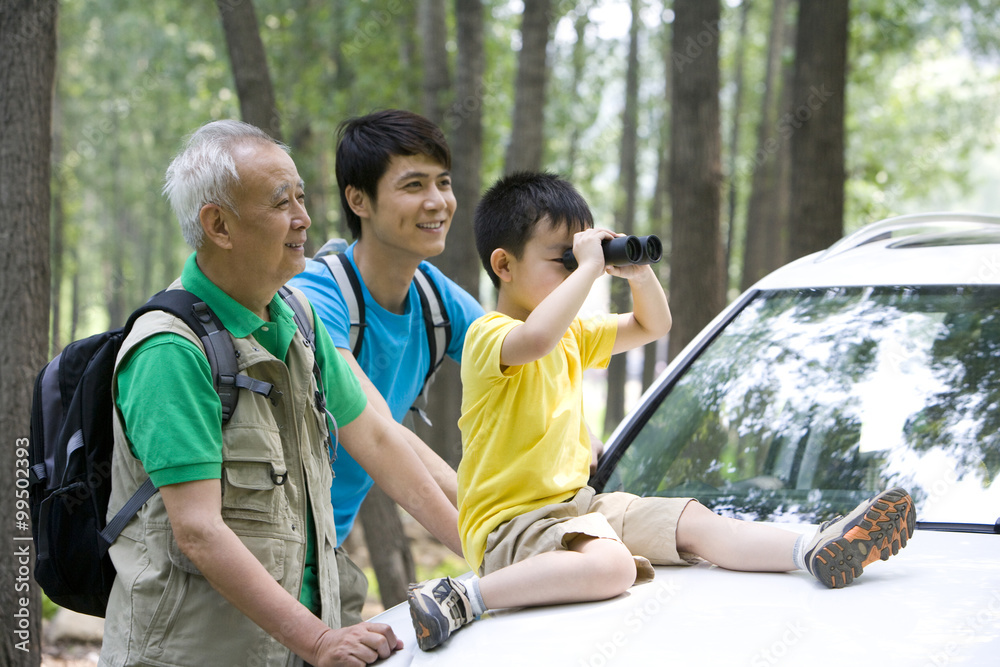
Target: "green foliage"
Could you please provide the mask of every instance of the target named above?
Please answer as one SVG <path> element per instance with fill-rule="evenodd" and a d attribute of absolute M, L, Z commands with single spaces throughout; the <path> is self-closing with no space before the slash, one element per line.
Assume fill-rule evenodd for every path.
<path fill-rule="evenodd" d="M 207 120 L 240 115 L 221 24 L 214 8 L 171 0 L 150 4 L 105 0 L 65 0 L 60 6 L 56 128 L 53 180 L 65 222 L 61 299 L 62 343 L 109 325 L 108 312 L 119 316 L 176 277 L 187 252 L 161 191 L 164 170 L 186 134 Z M 984 187 L 976 168 L 999 138 L 995 111 L 1000 100 L 999 40 L 992 30 L 998 0 L 936 0 L 918 5 L 902 0 L 858 0 L 852 4 L 848 92 L 847 229 L 886 215 L 946 205 Z M 347 117 L 386 107 L 420 108 L 423 73 L 416 3 L 400 0 L 342 2 L 257 0 L 255 6 L 285 135 L 306 183 L 315 244 L 333 234 L 343 235 L 333 165 L 336 127 Z M 549 58 L 545 167 L 570 176 L 589 200 L 598 219 L 611 221 L 616 197 L 626 54 L 628 3 L 618 0 L 555 2 Z M 741 2 L 725 1 L 719 38 L 723 135 L 723 193 L 736 178 L 737 232 L 743 224 L 752 171 L 738 167 L 754 157 L 771 7 L 768 1 L 750 5 L 741 109 L 735 109 L 735 75 Z M 520 35 L 520 5 L 503 0 L 484 0 L 485 76 L 475 100 L 460 100 L 445 121 L 446 133 L 458 126 L 465 105 L 482 109 L 484 131 L 482 177 L 486 186 L 501 174 L 510 128 Z M 673 15 L 669 3 L 647 0 L 641 13 L 638 230 L 648 229 L 664 117 L 668 118 L 663 40 L 669 40 Z M 728 146 L 732 118 L 740 123 L 739 146 Z M 457 47 L 453 36 L 446 44 L 454 73 Z M 449 34 L 454 35 L 454 6 L 448 2 Z M 739 249 L 734 247 L 732 273 L 738 275 Z M 583 25 L 584 42 L 577 44 L 577 22 Z M 731 153 L 735 152 L 737 170 L 728 174 Z"/>

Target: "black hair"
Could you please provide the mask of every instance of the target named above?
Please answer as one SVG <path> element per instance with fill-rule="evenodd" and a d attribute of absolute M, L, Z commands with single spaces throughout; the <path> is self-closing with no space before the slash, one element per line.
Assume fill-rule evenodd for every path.
<path fill-rule="evenodd" d="M 484 267 L 495 287 L 499 287 L 499 279 L 492 269 L 489 259 L 496 248 L 503 248 L 519 259 L 538 222 L 545 217 L 553 228 L 562 225 L 575 232 L 593 227 L 592 213 L 583 197 L 568 181 L 553 173 L 521 171 L 501 178 L 486 191 L 475 209 L 474 228 L 477 250 Z"/>
<path fill-rule="evenodd" d="M 426 118 L 406 110 L 388 109 L 349 119 L 339 125 L 335 168 L 342 207 L 348 228 L 355 239 L 361 236 L 361 220 L 350 208 L 346 194 L 347 186 L 353 186 L 366 194 L 374 203 L 377 199 L 378 182 L 386 172 L 394 156 L 426 155 L 443 165 L 447 170 L 451 170 L 451 153 L 442 129 Z"/>

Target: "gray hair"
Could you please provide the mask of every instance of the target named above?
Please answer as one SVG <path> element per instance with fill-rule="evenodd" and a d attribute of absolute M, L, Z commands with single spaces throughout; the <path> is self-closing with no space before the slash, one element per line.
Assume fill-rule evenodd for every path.
<path fill-rule="evenodd" d="M 204 125 L 188 137 L 183 149 L 173 160 L 167 170 L 163 192 L 179 222 L 184 240 L 195 250 L 200 249 L 204 240 L 204 234 L 200 220 L 200 211 L 205 204 L 214 204 L 238 214 L 233 196 L 240 181 L 233 153 L 236 148 L 251 142 L 274 144 L 289 152 L 288 147 L 274 139 L 255 126 L 236 120 L 219 120 Z"/>

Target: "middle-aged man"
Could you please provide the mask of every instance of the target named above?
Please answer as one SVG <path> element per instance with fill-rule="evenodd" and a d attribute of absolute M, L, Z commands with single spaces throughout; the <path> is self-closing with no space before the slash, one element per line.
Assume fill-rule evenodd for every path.
<path fill-rule="evenodd" d="M 148 477 L 159 489 L 109 549 L 117 574 L 107 611 L 101 665 L 364 665 L 387 655 L 401 645 L 388 626 L 367 623 L 341 628 L 339 585 L 334 551 L 337 540 L 330 500 L 331 462 L 338 440 L 390 495 L 457 553 L 456 511 L 405 440 L 404 429 L 376 412 L 301 293 L 292 293 L 315 321 L 314 349 L 295 326 L 292 310 L 276 292 L 304 267 L 303 248 L 311 221 L 304 207 L 303 183 L 286 148 L 254 127 L 235 121 L 216 121 L 197 130 L 168 169 L 165 190 L 187 241 L 195 250 L 171 288 L 184 288 L 203 300 L 217 316 L 233 341 L 242 375 L 274 385 L 270 397 L 244 390 L 230 420 L 225 425 L 204 347 L 192 331 L 175 316 L 157 311 L 140 317 L 119 354 L 115 383 L 115 442 L 111 517 Z M 324 408 L 313 372 L 315 359 L 327 400 Z"/>
<path fill-rule="evenodd" d="M 351 312 L 347 298 L 326 262 L 308 260 L 306 270 L 289 283 L 306 293 L 329 332 L 336 347 L 366 389 L 369 401 L 386 416 L 402 422 L 417 398 L 433 363 L 422 306 L 415 279 L 418 269 L 435 288 L 450 325 L 451 337 L 445 353 L 460 362 L 466 330 L 484 312 L 478 301 L 425 260 L 442 253 L 457 205 L 452 186 L 450 150 L 442 131 L 427 118 L 406 110 L 387 109 L 347 120 L 341 125 L 336 153 L 336 173 L 345 220 L 355 241 L 343 255 L 356 279 L 365 315 L 359 352 L 352 338 Z M 342 543 L 353 527 L 358 511 L 373 482 L 365 467 L 345 454 L 336 460 L 332 494 L 338 538 Z M 338 547 L 344 619 L 359 620 L 368 582 Z M 456 502 L 456 473 L 426 444 L 411 432 L 408 441 L 447 496 Z"/>

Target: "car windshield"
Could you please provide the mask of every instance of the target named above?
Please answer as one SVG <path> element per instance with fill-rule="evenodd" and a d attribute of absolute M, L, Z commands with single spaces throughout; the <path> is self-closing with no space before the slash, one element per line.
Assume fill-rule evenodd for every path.
<path fill-rule="evenodd" d="M 666 391 L 662 393 L 613 472 L 606 489 L 620 488 L 639 495 L 692 496 L 718 511 L 745 519 L 816 523 L 846 512 L 871 494 L 898 484 L 908 489 L 916 500 L 920 522 L 995 524 L 1000 511 L 1000 380 L 1000 289 L 996 286 L 872 287 L 765 291 L 755 296 Z"/>

